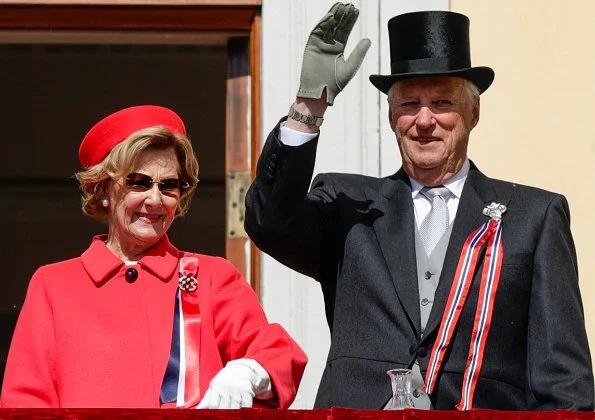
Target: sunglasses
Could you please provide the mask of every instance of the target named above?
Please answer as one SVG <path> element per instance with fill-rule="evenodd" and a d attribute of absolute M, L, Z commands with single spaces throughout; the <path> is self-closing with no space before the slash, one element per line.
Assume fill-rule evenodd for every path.
<path fill-rule="evenodd" d="M 163 193 L 170 193 L 184 192 L 182 191 L 190 186 L 187 181 L 175 178 L 160 180 L 162 181 L 155 181 L 150 176 L 139 173 L 131 173 L 126 178 L 126 186 L 131 190 L 137 192 L 144 192 L 150 190 L 153 186 L 153 184 L 157 184 L 159 190 Z"/>

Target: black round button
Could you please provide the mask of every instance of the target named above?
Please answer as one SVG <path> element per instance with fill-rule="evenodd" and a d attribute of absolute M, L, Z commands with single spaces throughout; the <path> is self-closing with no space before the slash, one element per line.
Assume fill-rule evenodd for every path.
<path fill-rule="evenodd" d="M 417 350 L 418 345 L 414 343 L 414 344 L 411 345 L 409 349 L 410 354 L 415 354 Z"/>
<path fill-rule="evenodd" d="M 432 274 L 431 272 L 427 271 L 424 274 L 424 278 L 427 280 L 431 278 Z"/>
<path fill-rule="evenodd" d="M 125 273 L 125 278 L 128 283 L 132 283 L 135 282 L 138 277 L 138 271 L 134 268 L 128 268 Z"/>
<path fill-rule="evenodd" d="M 419 398 L 421 394 L 419 390 L 418 389 L 414 389 L 412 393 L 415 398 Z"/>
<path fill-rule="evenodd" d="M 419 347 L 417 351 L 417 355 L 422 358 L 427 356 L 427 349 L 424 347 Z"/>

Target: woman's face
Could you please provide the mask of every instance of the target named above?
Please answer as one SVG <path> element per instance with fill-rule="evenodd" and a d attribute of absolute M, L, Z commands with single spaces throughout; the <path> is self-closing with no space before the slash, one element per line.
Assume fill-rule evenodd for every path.
<path fill-rule="evenodd" d="M 107 244 L 109 248 L 121 258 L 132 260 L 140 258 L 150 248 L 167 232 L 174 219 L 181 193 L 178 188 L 167 188 L 167 184 L 179 178 L 180 167 L 174 149 L 147 149 L 139 155 L 130 171 L 121 178 L 111 182 L 108 191 L 109 203 L 109 231 Z M 135 184 L 127 181 L 127 177 L 142 181 Z M 158 182 L 166 180 L 166 185 Z"/>

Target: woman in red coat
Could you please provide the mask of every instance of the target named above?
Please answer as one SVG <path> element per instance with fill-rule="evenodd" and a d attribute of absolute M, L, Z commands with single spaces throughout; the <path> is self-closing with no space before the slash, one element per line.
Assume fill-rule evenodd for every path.
<path fill-rule="evenodd" d="M 167 232 L 174 219 L 186 211 L 197 183 L 198 164 L 181 119 L 171 109 L 155 106 L 138 106 L 118 111 L 97 123 L 84 138 L 79 149 L 79 158 L 84 169 L 76 175 L 83 192 L 83 209 L 90 217 L 108 222 L 108 234 L 94 237 L 89 247 L 80 257 L 40 267 L 31 280 L 9 351 L 0 402 L 1 407 L 165 407 L 230 408 L 248 407 L 258 403 L 286 409 L 294 399 L 307 360 L 305 354 L 280 325 L 268 323 L 256 296 L 244 278 L 225 259 L 177 250 L 168 240 Z"/>

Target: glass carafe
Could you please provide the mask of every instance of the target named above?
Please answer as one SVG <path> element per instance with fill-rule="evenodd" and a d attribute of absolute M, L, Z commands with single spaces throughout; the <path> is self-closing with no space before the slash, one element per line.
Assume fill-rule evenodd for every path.
<path fill-rule="evenodd" d="M 402 410 L 408 408 L 414 408 L 412 397 L 411 388 L 412 371 L 409 369 L 392 369 L 387 372 L 388 376 L 390 377 L 393 395 L 386 409 L 395 410 Z"/>

